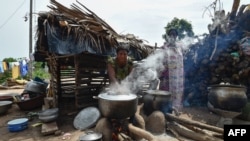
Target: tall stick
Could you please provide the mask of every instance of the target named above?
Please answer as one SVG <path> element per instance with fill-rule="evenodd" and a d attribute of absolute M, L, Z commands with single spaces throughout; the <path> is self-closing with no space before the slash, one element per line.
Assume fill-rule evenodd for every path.
<path fill-rule="evenodd" d="M 29 55 L 31 59 L 31 56 L 30 56 L 32 53 L 33 52 L 32 47 L 33 47 L 32 44 L 32 38 L 33 40 L 32 35 L 32 23 L 33 19 L 32 16 L 33 10 L 32 6 L 33 4 L 33 0 L 30 0 L 30 6 L 29 19 L 30 17 L 29 22 Z M 30 58 L 29 65 L 29 74 L 31 80 L 32 78 L 32 69 L 33 63 L 32 65 L 32 61 Z"/>

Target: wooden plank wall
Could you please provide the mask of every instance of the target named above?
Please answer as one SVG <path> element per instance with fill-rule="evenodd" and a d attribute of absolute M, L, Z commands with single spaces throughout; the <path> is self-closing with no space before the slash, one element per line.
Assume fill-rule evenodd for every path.
<path fill-rule="evenodd" d="M 104 56 L 99 56 L 91 54 L 83 54 L 85 55 L 80 54 L 75 56 L 76 79 L 76 106 L 80 108 L 97 104 L 97 100 L 92 98 L 94 97 L 92 96 L 97 96 L 108 83 L 108 79 L 106 71 L 106 57 Z"/>
<path fill-rule="evenodd" d="M 53 92 L 56 96 L 58 100 L 58 107 L 64 110 L 70 111 L 71 109 L 78 110 L 84 108 L 84 107 L 96 105 L 97 107 L 97 100 L 92 98 L 97 95 L 101 92 L 104 87 L 108 85 L 108 79 L 106 71 L 106 56 L 101 56 L 85 53 L 76 55 L 70 56 L 56 56 L 50 57 L 48 62 L 50 70 L 51 75 L 51 84 L 53 88 Z"/>

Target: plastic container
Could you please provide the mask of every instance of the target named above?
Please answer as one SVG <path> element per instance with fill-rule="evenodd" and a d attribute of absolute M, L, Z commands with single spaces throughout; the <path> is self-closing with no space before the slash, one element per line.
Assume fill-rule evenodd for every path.
<path fill-rule="evenodd" d="M 10 121 L 7 123 L 9 131 L 11 132 L 15 132 L 22 131 L 28 128 L 28 119 L 26 118 L 18 118 L 20 119 L 15 119 Z"/>

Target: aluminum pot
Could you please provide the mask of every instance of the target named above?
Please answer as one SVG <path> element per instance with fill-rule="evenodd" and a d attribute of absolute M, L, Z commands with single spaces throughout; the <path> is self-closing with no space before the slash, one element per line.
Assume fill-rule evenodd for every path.
<path fill-rule="evenodd" d="M 98 103 L 99 109 L 102 115 L 105 117 L 117 119 L 123 119 L 134 115 L 137 109 L 138 101 L 138 96 L 134 94 L 115 94 L 111 92 L 105 92 L 107 93 L 102 93 L 97 96 L 98 97 L 94 96 L 95 99 L 98 99 Z"/>
<path fill-rule="evenodd" d="M 246 91 L 247 91 L 246 87 L 239 85 L 226 85 L 222 84 L 220 85 L 213 85 L 209 87 L 208 88 L 208 101 L 216 108 L 223 109 L 221 110 L 236 111 L 241 111 L 244 106 L 245 106 L 247 102 L 247 98 Z"/>

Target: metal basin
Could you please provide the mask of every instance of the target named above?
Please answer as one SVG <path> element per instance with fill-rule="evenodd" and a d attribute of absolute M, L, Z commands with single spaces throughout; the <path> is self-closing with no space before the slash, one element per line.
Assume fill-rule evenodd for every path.
<path fill-rule="evenodd" d="M 7 113 L 7 112 L 11 107 L 13 102 L 11 101 L 0 101 L 0 115 L 2 115 L 6 113 Z"/>
<path fill-rule="evenodd" d="M 53 108 L 51 109 L 47 109 L 40 112 L 38 114 L 39 117 L 38 118 L 43 122 L 51 122 L 57 119 L 58 117 L 58 113 L 59 109 L 57 108 Z"/>

